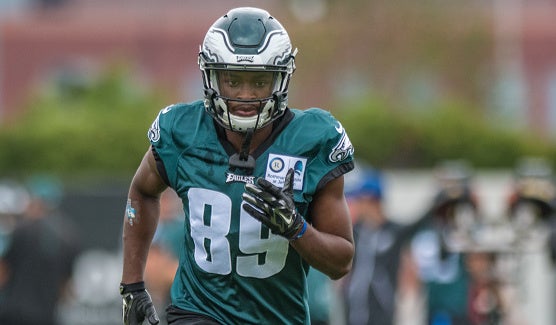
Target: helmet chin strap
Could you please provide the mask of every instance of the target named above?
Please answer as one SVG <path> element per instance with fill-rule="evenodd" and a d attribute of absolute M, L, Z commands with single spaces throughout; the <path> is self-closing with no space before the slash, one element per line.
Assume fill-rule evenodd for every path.
<path fill-rule="evenodd" d="M 232 170 L 235 170 L 236 168 L 245 169 L 252 173 L 256 165 L 255 160 L 249 153 L 252 140 L 255 128 L 249 128 L 246 132 L 243 141 L 240 152 L 232 155 L 229 159 L 229 164 Z"/>

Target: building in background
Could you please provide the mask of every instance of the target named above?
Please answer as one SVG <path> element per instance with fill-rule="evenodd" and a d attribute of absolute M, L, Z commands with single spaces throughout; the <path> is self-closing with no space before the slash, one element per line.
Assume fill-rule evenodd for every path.
<path fill-rule="evenodd" d="M 290 0 L 285 3 L 280 1 L 265 1 L 264 6 L 279 15 L 290 31 L 294 45 L 300 48 L 298 59 L 300 68 L 317 64 L 323 67 L 315 75 L 299 68 L 296 74 L 297 91 L 290 94 L 297 108 L 309 103 L 330 109 L 336 109 L 337 104 L 364 96 L 389 93 L 397 100 L 428 107 L 439 98 L 456 95 L 476 101 L 478 106 L 496 116 L 493 121 L 532 130 L 548 137 L 556 137 L 556 50 L 556 3 L 548 0 L 523 1 L 507 0 L 449 2 L 443 5 L 423 3 L 390 4 L 386 1 L 367 3 L 356 1 L 338 4 L 321 0 L 307 2 Z M 0 125 L 17 116 L 29 95 L 52 82 L 86 82 L 107 65 L 120 62 L 128 65 L 136 75 L 136 80 L 164 89 L 173 97 L 184 101 L 199 98 L 199 73 L 196 63 L 197 49 L 202 40 L 203 32 L 219 12 L 238 5 L 262 5 L 254 1 L 205 1 L 202 6 L 193 1 L 99 0 L 0 0 Z M 431 49 L 422 50 L 418 55 L 431 57 L 424 63 L 412 59 L 412 54 L 397 54 L 413 50 L 416 46 L 437 44 L 428 38 L 432 28 L 447 30 L 436 34 L 452 39 Z M 483 43 L 480 53 L 473 53 L 473 38 L 480 23 L 486 26 L 492 49 Z M 452 46 L 459 40 L 469 41 L 455 56 L 448 50 L 440 60 L 435 57 L 442 48 Z M 470 71 L 447 72 L 457 66 L 472 66 L 491 65 Z M 464 61 L 466 57 L 480 58 L 491 55 L 475 65 Z M 403 35 L 416 26 L 420 29 L 405 40 Z M 453 17 L 436 20 L 438 13 Z M 465 92 L 466 86 L 473 85 L 476 90 Z"/>

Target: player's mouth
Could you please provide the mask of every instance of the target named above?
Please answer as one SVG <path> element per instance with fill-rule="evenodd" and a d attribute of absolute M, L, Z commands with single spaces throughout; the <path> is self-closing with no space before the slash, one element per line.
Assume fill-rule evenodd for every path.
<path fill-rule="evenodd" d="M 255 115 L 258 114 L 258 107 L 254 105 L 240 105 L 238 106 L 233 108 L 232 113 L 237 116 L 244 117 L 250 117 Z"/>

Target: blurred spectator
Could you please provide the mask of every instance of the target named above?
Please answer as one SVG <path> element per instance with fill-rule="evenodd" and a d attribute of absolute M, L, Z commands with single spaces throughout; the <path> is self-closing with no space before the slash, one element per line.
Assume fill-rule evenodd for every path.
<path fill-rule="evenodd" d="M 4 262 L 2 264 L 2 258 L 5 254 L 9 245 L 14 228 L 18 219 L 25 210 L 29 202 L 28 194 L 24 187 L 16 182 L 9 180 L 5 180 L 0 183 L 0 289 L 2 288 L 7 280 L 7 270 Z"/>
<path fill-rule="evenodd" d="M 402 257 L 407 251 L 407 245 L 412 235 L 428 220 L 426 215 L 411 224 L 399 224 L 389 219 L 383 211 L 383 179 L 379 172 L 371 169 L 360 171 L 356 185 L 350 184 L 346 186 L 346 195 L 354 223 L 354 236 L 356 251 L 351 272 L 343 284 L 343 294 L 344 298 L 347 324 L 359 325 L 363 324 L 386 325 L 393 325 L 396 308 L 396 296 L 398 288 Z"/>
<path fill-rule="evenodd" d="M 420 288 L 415 288 L 424 295 L 426 302 L 426 314 L 427 324 L 470 325 L 468 304 L 470 280 L 466 265 L 465 256 L 458 250 L 469 243 L 470 234 L 476 222 L 476 201 L 471 190 L 470 184 L 471 170 L 465 163 L 458 161 L 442 163 L 437 170 L 439 188 L 429 210 L 431 215 L 431 222 L 428 227 L 418 232 L 411 243 L 412 259 L 417 269 L 418 281 Z"/>
<path fill-rule="evenodd" d="M 551 161 L 543 157 L 523 157 L 517 161 L 514 169 L 513 182 L 507 206 L 508 220 L 511 227 L 513 237 L 510 244 L 518 254 L 513 254 L 513 266 L 505 271 L 515 277 L 525 277 L 526 272 L 537 269 L 537 274 L 530 274 L 538 281 L 517 281 L 510 286 L 516 292 L 511 296 L 503 295 L 504 318 L 523 318 L 527 313 L 534 314 L 541 314 L 536 311 L 531 311 L 527 305 L 534 306 L 543 306 L 548 301 L 545 308 L 549 308 L 554 304 L 549 298 L 554 296 L 554 278 L 550 276 L 543 279 L 541 274 L 549 274 L 554 271 L 556 260 L 556 182 Z M 556 317 L 555 313 L 543 313 L 544 323 L 554 324 L 553 318 Z M 543 291 L 549 289 L 550 297 L 543 295 Z M 542 283 L 542 289 L 536 287 L 534 283 Z M 522 303 L 527 300 L 527 304 Z"/>
<path fill-rule="evenodd" d="M 502 298 L 500 280 L 495 272 L 496 260 L 496 252 L 488 251 L 471 251 L 465 253 L 466 257 L 465 259 L 467 269 L 470 275 L 470 282 L 468 308 L 468 312 L 470 325 L 480 325 L 501 324 L 503 313 Z"/>
<path fill-rule="evenodd" d="M 22 219 L 18 223 L 10 238 L 10 243 L 1 261 L 6 277 L 5 283 L 0 289 L 0 324 L 35 325 L 47 325 L 56 324 L 56 311 L 58 304 L 68 292 L 67 286 L 71 278 L 73 262 L 79 252 L 79 247 L 75 231 L 68 221 L 62 218 L 56 209 L 61 198 L 61 188 L 58 182 L 48 177 L 37 177 L 30 180 L 28 188 L 30 195 L 30 200 Z"/>
<path fill-rule="evenodd" d="M 29 202 L 29 197 L 27 192 L 23 186 L 14 181 L 9 180 L 0 181 L 0 257 L 4 255 L 7 249 L 10 237 L 11 234 L 15 226 L 17 220 L 25 210 Z M 0 280 L 0 288 L 2 285 L 2 281 Z M 0 271 L 0 279 L 2 275 Z"/>
<path fill-rule="evenodd" d="M 556 234 L 556 184 L 551 166 L 545 159 L 540 158 L 528 157 L 520 160 L 516 166 L 514 173 L 514 183 L 508 204 L 508 213 L 510 218 L 510 222 L 515 232 L 516 238 L 518 244 L 527 245 L 537 244 L 536 246 L 544 247 L 547 240 L 552 255 L 556 253 L 551 246 L 551 242 Z"/>
<path fill-rule="evenodd" d="M 145 273 L 145 281 L 147 285 L 162 325 L 166 323 L 165 309 L 170 303 L 170 289 L 177 269 L 180 252 L 184 247 L 184 239 L 182 235 L 184 224 L 184 216 L 181 201 L 173 189 L 169 188 L 162 193 L 160 203 L 160 215 L 158 225 L 153 240 L 147 261 Z"/>
<path fill-rule="evenodd" d="M 467 317 L 467 305 L 469 281 L 464 262 L 464 258 L 462 254 L 450 252 L 443 248 L 442 240 L 434 229 L 429 229 L 418 234 L 412 244 L 413 259 L 416 263 L 422 292 L 425 296 L 426 302 L 426 316 L 428 324 L 458 324 L 465 325 L 469 324 Z"/>

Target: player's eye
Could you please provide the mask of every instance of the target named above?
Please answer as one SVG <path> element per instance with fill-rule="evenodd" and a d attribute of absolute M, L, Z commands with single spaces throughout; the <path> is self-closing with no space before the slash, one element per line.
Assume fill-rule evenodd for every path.
<path fill-rule="evenodd" d="M 265 80 L 260 80 L 262 81 L 256 81 L 255 83 L 255 87 L 259 88 L 263 88 L 268 86 L 269 82 Z"/>
<path fill-rule="evenodd" d="M 229 85 L 228 86 L 233 88 L 238 87 L 240 83 L 239 82 L 238 80 L 234 79 L 230 79 L 225 82 Z"/>

